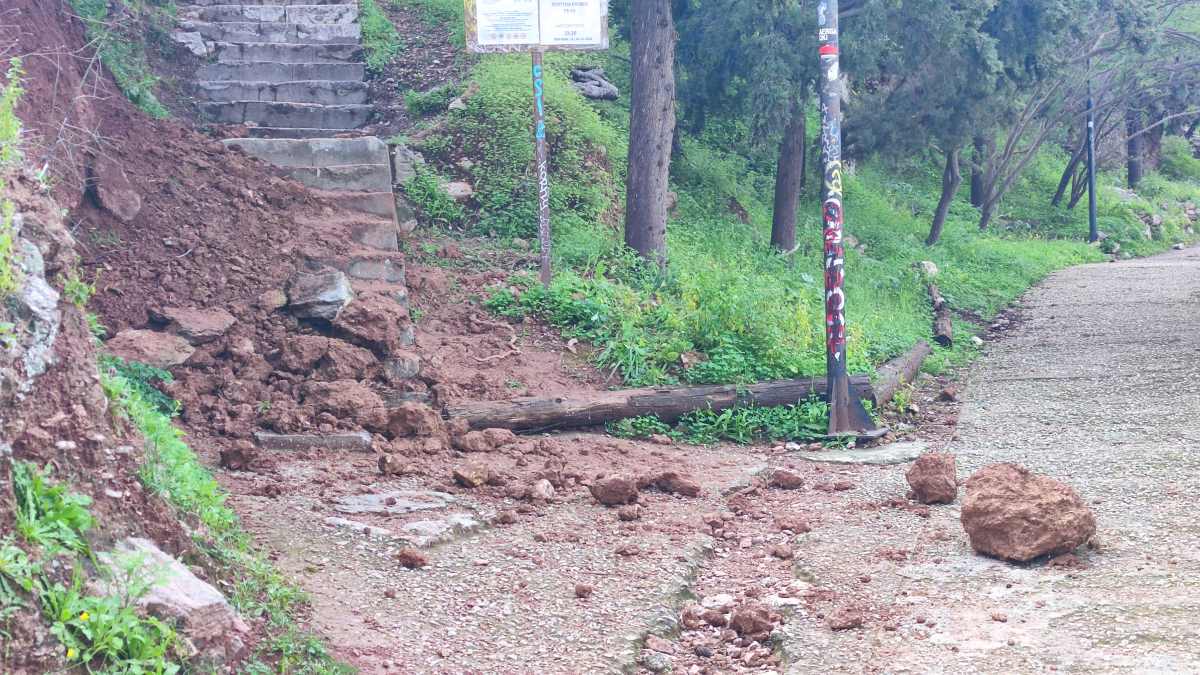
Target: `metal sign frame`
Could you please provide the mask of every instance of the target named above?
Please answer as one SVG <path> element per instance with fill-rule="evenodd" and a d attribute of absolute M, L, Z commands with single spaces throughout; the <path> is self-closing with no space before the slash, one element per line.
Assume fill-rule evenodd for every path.
<path fill-rule="evenodd" d="M 607 0 L 465 0 L 465 40 L 468 50 L 477 53 L 513 53 L 543 51 L 582 51 L 605 50 L 609 49 L 609 13 Z M 555 12 L 555 8 L 565 12 L 580 8 L 586 12 L 595 11 L 598 23 L 589 28 L 597 39 L 571 43 L 559 41 L 549 42 L 540 39 L 545 28 L 540 23 Z M 501 18 L 512 22 L 514 27 L 513 34 L 518 36 L 522 31 L 518 29 L 522 23 L 529 29 L 529 18 L 536 18 L 538 39 L 497 43 L 486 40 L 481 41 L 480 28 L 480 16 L 487 18 L 490 9 L 497 15 L 506 14 Z M 518 15 L 521 11 L 525 13 L 524 21 Z"/>

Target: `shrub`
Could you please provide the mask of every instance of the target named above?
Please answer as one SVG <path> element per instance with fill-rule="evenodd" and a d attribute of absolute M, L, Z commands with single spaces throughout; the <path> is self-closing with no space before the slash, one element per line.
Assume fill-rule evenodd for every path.
<path fill-rule="evenodd" d="M 1162 173 L 1168 177 L 1177 180 L 1191 181 L 1200 183 L 1200 158 L 1195 157 L 1191 143 L 1185 138 L 1178 136 L 1169 136 L 1163 139 L 1161 150 L 1161 160 L 1159 168 Z"/>
<path fill-rule="evenodd" d="M 402 40 L 387 14 L 383 12 L 375 0 L 360 0 L 360 20 L 363 46 L 366 53 L 366 65 L 369 72 L 379 74 L 403 49 Z"/>

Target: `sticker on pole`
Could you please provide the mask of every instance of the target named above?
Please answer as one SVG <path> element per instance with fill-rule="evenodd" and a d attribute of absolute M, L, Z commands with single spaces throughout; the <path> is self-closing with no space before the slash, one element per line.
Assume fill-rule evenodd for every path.
<path fill-rule="evenodd" d="M 608 48 L 608 0 L 465 0 L 466 40 L 468 48 L 474 52 L 507 52 L 575 50 L 600 50 Z"/>

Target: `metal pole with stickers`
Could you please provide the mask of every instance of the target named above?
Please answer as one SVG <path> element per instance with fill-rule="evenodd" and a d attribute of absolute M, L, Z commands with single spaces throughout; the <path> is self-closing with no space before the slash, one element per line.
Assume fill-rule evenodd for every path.
<path fill-rule="evenodd" d="M 603 50 L 608 48 L 608 0 L 465 0 L 466 42 L 470 50 L 477 53 L 501 53 L 530 52 L 532 57 L 534 162 L 538 207 L 538 235 L 540 247 L 540 280 L 547 287 L 551 279 L 551 239 L 549 162 L 545 102 L 544 54 L 548 51 L 574 51 Z"/>

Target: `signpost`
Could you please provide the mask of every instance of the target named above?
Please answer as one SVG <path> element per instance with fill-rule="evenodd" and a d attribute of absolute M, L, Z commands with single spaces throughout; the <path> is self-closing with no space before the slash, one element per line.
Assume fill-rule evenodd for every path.
<path fill-rule="evenodd" d="M 536 184 L 538 195 L 538 232 L 540 248 L 540 280 L 547 287 L 552 277 L 550 259 L 551 247 L 549 155 L 546 139 L 543 56 L 546 51 L 587 50 L 608 49 L 608 0 L 465 0 L 466 40 L 469 49 L 478 53 L 508 53 L 529 51 L 532 57 L 532 69 Z"/>
<path fill-rule="evenodd" d="M 841 91 L 838 19 L 838 0 L 820 0 L 818 4 L 820 79 L 820 103 L 822 131 L 823 188 L 822 207 L 824 243 L 824 262 L 829 418 L 829 435 L 835 435 L 872 430 L 876 427 L 859 399 L 851 395 L 847 370 L 844 277 L 845 279 L 844 218 L 841 149 Z"/>

